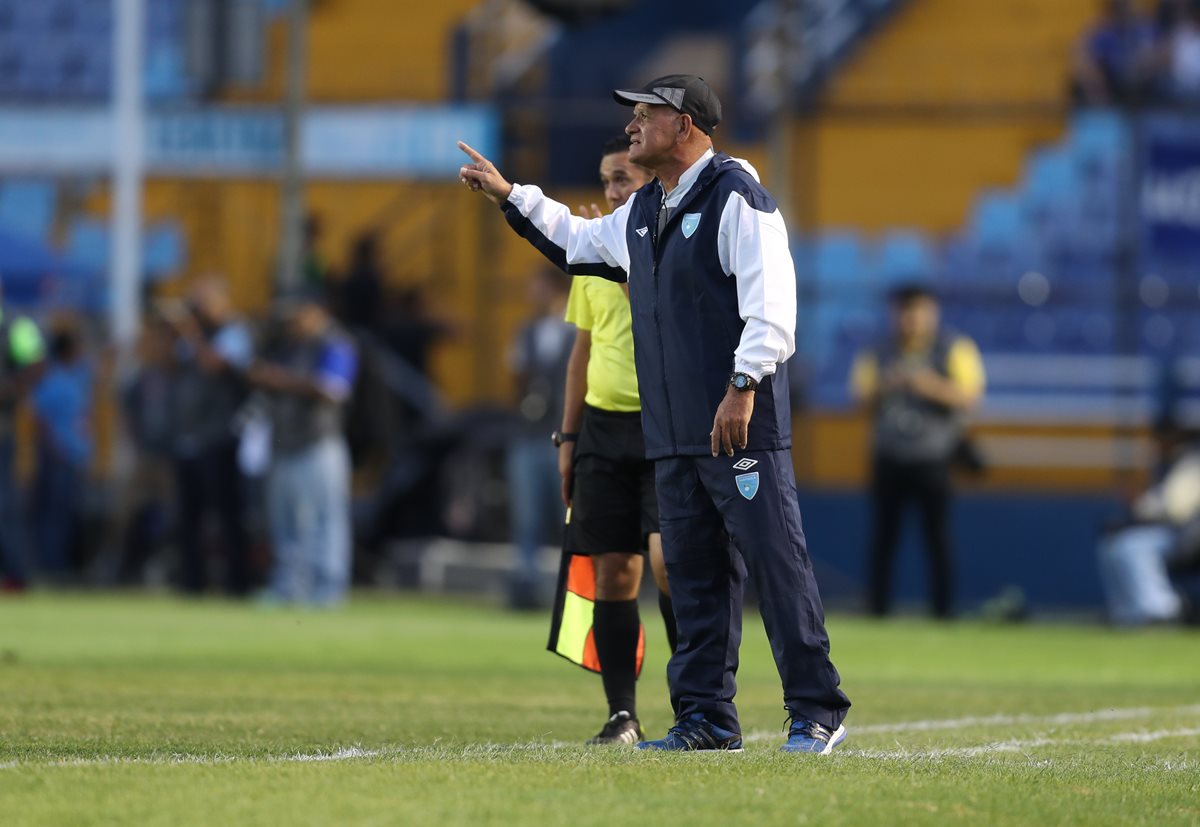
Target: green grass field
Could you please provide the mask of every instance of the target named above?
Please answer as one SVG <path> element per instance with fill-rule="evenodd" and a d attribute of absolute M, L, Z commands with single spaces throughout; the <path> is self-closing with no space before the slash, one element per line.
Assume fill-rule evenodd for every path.
<path fill-rule="evenodd" d="M 780 755 L 783 719 L 778 683 L 760 624 L 748 619 L 739 698 L 747 749 L 743 754 L 656 755 L 578 746 L 603 723 L 600 681 L 543 650 L 546 620 L 483 606 L 399 596 L 362 598 L 340 612 L 268 611 L 249 606 L 125 596 L 36 595 L 0 601 L 0 824 L 20 824 L 707 824 L 1200 824 L 1200 636 L 1181 632 L 1125 634 L 1092 627 L 947 625 L 908 621 L 880 624 L 843 616 L 830 620 L 834 654 L 853 702 L 847 743 L 831 758 Z M 648 731 L 659 736 L 669 724 L 661 630 L 648 612 L 649 650 L 638 701 Z"/>

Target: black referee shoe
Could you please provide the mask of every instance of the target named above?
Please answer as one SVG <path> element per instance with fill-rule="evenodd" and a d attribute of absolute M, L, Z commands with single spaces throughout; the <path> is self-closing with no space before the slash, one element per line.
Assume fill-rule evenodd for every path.
<path fill-rule="evenodd" d="M 637 719 L 633 718 L 627 711 L 619 711 L 610 717 L 600 732 L 595 736 L 587 741 L 587 745 L 633 745 L 644 739 L 644 734 Z"/>

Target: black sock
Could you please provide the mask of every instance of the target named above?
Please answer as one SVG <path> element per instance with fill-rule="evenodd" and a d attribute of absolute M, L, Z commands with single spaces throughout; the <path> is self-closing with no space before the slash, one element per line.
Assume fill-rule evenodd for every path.
<path fill-rule="evenodd" d="M 677 630 L 672 601 L 670 596 L 660 591 L 658 594 L 658 601 L 666 632 L 670 653 L 673 656 L 677 645 Z"/>
<path fill-rule="evenodd" d="M 594 610 L 594 637 L 597 654 L 601 667 L 601 676 L 611 715 L 623 710 L 636 719 L 636 680 L 637 648 L 641 628 L 637 600 L 619 601 L 596 600 Z"/>

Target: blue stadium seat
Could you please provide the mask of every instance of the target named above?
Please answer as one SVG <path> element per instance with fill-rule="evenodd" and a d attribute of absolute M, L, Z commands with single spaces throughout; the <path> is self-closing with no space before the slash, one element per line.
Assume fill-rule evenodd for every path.
<path fill-rule="evenodd" d="M 1020 193 L 1024 218 L 1041 248 L 1051 250 L 1068 244 L 1074 233 L 1073 228 L 1080 198 L 1080 184 L 1073 161 L 1067 153 L 1056 148 L 1037 152 L 1029 161 Z"/>
<path fill-rule="evenodd" d="M 1147 257 L 1146 261 L 1139 270 L 1144 273 L 1152 273 L 1160 276 L 1172 285 L 1191 293 L 1196 297 L 1200 297 L 1196 292 L 1196 288 L 1200 287 L 1200 263 L 1193 260 L 1162 257 Z"/>
<path fill-rule="evenodd" d="M 102 270 L 107 269 L 109 257 L 109 234 L 107 225 L 99 220 L 91 219 L 79 219 L 72 224 L 68 232 L 66 251 L 69 258 L 82 265 Z"/>
<path fill-rule="evenodd" d="M 845 232 L 837 232 L 820 236 L 813 248 L 813 271 L 815 275 L 819 300 L 823 302 L 832 300 L 847 303 L 859 303 L 872 301 L 874 297 L 868 281 L 862 242 L 856 234 Z"/>
<path fill-rule="evenodd" d="M 0 0 L 0 98 L 69 102 L 104 99 L 110 92 L 113 13 L 111 0 Z M 145 66 L 147 89 L 156 100 L 184 98 L 191 92 L 181 58 L 185 44 L 185 0 L 152 0 L 147 3 L 146 43 L 147 55 Z"/>
<path fill-rule="evenodd" d="M 992 192 L 984 195 L 977 202 L 967 232 L 966 261 L 954 263 L 963 269 L 962 277 L 978 283 L 996 285 L 1009 285 L 1026 271 L 1040 267 L 1040 246 L 1026 220 L 1019 200 L 1013 194 Z"/>
<path fill-rule="evenodd" d="M 1091 111 L 1077 115 L 1073 120 L 1071 133 L 1067 146 L 1082 174 L 1090 177 L 1112 175 L 1119 171 L 1121 160 L 1128 152 L 1129 142 L 1128 129 L 1121 116 L 1113 112 Z"/>
<path fill-rule="evenodd" d="M 112 4 L 107 2 L 87 2 L 79 6 L 76 22 L 76 32 L 85 35 L 102 35 L 110 33 L 113 19 L 112 14 Z"/>
<path fill-rule="evenodd" d="M 1180 346 L 1185 328 L 1195 322 L 1190 319 L 1184 320 L 1164 310 L 1149 311 L 1143 310 L 1138 319 L 1137 339 L 1139 352 L 1158 356 L 1174 354 Z"/>
<path fill-rule="evenodd" d="M 50 235 L 57 206 L 57 189 L 52 182 L 35 180 L 13 180 L 0 184 L 0 222 L 10 230 L 32 238 L 45 240 Z"/>
<path fill-rule="evenodd" d="M 1067 251 L 1047 261 L 1044 272 L 1050 280 L 1056 297 L 1084 306 L 1097 306 L 1112 308 L 1117 284 L 1117 273 L 1115 269 L 1115 261 L 1111 256 L 1077 249 Z"/>
<path fill-rule="evenodd" d="M 177 273 L 184 263 L 185 255 L 185 241 L 180 227 L 175 223 L 163 223 L 147 228 L 143 242 L 143 269 L 150 281 L 169 277 Z"/>
<path fill-rule="evenodd" d="M 36 33 L 48 30 L 56 10 L 56 4 L 52 2 L 30 2 L 26 1 L 15 3 L 16 19 L 17 25 L 27 33 Z"/>
<path fill-rule="evenodd" d="M 1027 231 L 1020 204 L 1015 196 L 1004 192 L 991 192 L 983 195 L 977 200 L 968 230 L 969 236 L 977 245 L 991 249 L 1015 249 L 1027 238 Z"/>
<path fill-rule="evenodd" d="M 1026 168 L 1021 194 L 1027 209 L 1040 213 L 1044 211 L 1053 212 L 1072 200 L 1078 189 L 1078 180 L 1073 160 L 1067 153 L 1057 148 L 1037 152 L 1029 161 Z"/>
<path fill-rule="evenodd" d="M 879 286 L 886 290 L 897 283 L 909 281 L 931 282 L 938 269 L 935 263 L 934 247 L 926 236 L 916 231 L 894 231 L 885 236 L 878 248 L 875 269 Z"/>

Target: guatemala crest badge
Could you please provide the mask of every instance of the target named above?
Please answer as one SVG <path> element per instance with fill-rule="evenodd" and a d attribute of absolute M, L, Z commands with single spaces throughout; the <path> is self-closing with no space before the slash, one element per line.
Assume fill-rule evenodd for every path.
<path fill-rule="evenodd" d="M 759 488 L 759 472 L 752 472 L 735 476 L 735 481 L 739 492 L 746 500 L 752 500 L 756 494 Z"/>
<path fill-rule="evenodd" d="M 697 229 L 702 213 L 690 213 L 683 216 L 681 223 L 682 232 L 685 238 L 690 238 Z"/>

